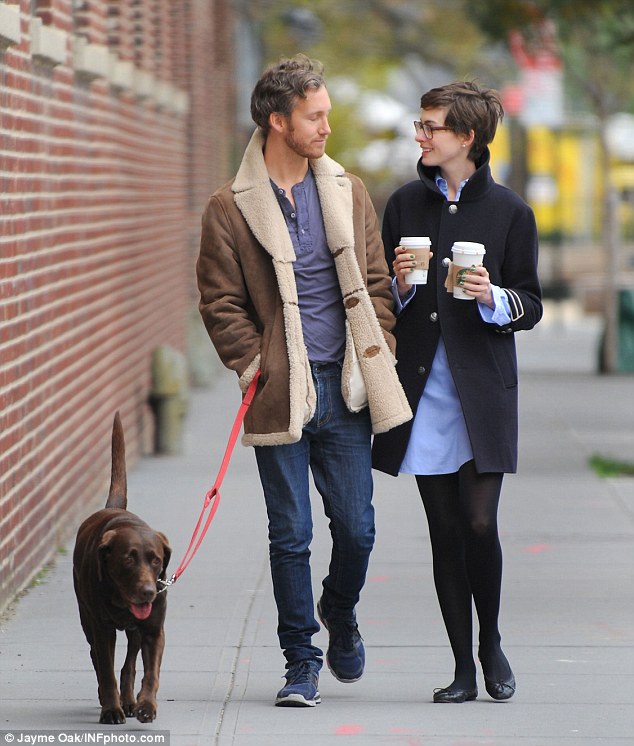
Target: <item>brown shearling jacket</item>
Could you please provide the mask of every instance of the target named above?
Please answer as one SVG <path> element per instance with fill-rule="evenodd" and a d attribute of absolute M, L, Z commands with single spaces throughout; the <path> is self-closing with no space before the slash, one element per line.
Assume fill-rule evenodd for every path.
<path fill-rule="evenodd" d="M 277 445 L 299 441 L 304 426 L 314 414 L 316 396 L 303 337 L 293 267 L 295 256 L 287 226 L 272 189 L 263 156 L 264 135 L 257 129 L 247 148 L 235 179 L 211 195 L 203 215 L 200 254 L 196 265 L 202 319 L 223 364 L 237 373 L 243 393 L 259 368 L 261 372 L 256 395 L 244 421 L 244 445 Z M 347 318 L 346 352 L 342 374 L 342 392 L 351 409 L 349 381 L 353 366 L 352 347 L 356 350 L 367 393 L 374 432 L 384 432 L 412 418 L 411 411 L 395 370 L 392 300 L 389 277 L 375 211 L 363 183 L 326 155 L 309 162 L 316 180 L 328 244 L 334 258 Z"/>

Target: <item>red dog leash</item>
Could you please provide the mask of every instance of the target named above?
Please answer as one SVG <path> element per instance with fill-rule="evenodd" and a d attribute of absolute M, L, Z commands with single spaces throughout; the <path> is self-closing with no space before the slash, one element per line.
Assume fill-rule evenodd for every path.
<path fill-rule="evenodd" d="M 203 506 L 186 552 L 178 567 L 170 579 L 166 581 L 159 579 L 159 583 L 164 586 L 159 592 L 165 591 L 169 586 L 173 585 L 190 563 L 199 548 L 216 513 L 220 499 L 220 487 L 225 475 L 246 413 L 254 397 L 260 373 L 258 369 L 249 385 L 236 416 L 218 475 L 213 486 L 206 494 Z M 211 503 L 211 508 L 201 532 L 201 527 L 204 516 Z"/>

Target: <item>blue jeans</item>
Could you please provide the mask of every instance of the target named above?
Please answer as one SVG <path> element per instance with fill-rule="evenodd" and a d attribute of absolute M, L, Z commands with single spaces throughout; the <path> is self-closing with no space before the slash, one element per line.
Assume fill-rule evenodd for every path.
<path fill-rule="evenodd" d="M 324 653 L 310 641 L 319 628 L 315 615 L 309 559 L 313 528 L 309 487 L 309 467 L 316 487 L 322 498 L 332 537 L 332 550 L 328 574 L 323 581 L 323 597 L 330 619 L 355 619 L 354 609 L 365 580 L 375 534 L 372 499 L 373 485 L 371 469 L 371 424 L 368 409 L 355 414 L 348 411 L 341 394 L 341 365 L 332 364 L 311 364 L 317 395 L 316 411 L 312 420 L 304 427 L 301 441 L 290 445 L 256 447 L 255 451 L 269 519 L 270 562 L 274 594 L 278 611 L 278 638 L 288 664 L 301 660 L 319 658 Z"/>

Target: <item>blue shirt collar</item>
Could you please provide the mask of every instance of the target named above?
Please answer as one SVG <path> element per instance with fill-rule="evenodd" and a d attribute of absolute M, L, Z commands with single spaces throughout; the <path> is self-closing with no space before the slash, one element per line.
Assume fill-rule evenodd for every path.
<path fill-rule="evenodd" d="M 447 182 L 440 174 L 440 172 L 437 172 L 435 178 L 436 184 L 443 195 L 448 199 L 448 186 Z M 462 190 L 464 186 L 469 180 L 468 178 L 461 181 L 458 187 L 455 199 L 454 201 L 459 201 Z"/>

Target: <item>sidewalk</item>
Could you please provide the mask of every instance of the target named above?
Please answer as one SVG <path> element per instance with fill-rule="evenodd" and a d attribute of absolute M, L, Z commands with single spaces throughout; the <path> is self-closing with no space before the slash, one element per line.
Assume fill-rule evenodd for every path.
<path fill-rule="evenodd" d="M 367 650 L 366 674 L 358 684 L 342 685 L 324 668 L 320 680 L 321 706 L 309 709 L 274 708 L 274 694 L 281 685 L 284 662 L 275 634 L 276 617 L 268 568 L 265 512 L 252 450 L 238 445 L 223 487 L 220 508 L 198 555 L 169 593 L 166 649 L 162 668 L 158 720 L 148 726 L 129 719 L 124 726 L 99 726 L 96 681 L 78 616 L 71 575 L 72 541 L 39 585 L 28 592 L 0 624 L 0 729 L 75 730 L 134 736 L 168 730 L 172 746 L 206 745 L 213 746 L 330 746 L 334 744 L 425 746 L 488 744 L 503 746 L 623 746 L 634 742 L 634 478 L 598 479 L 586 464 L 591 453 L 634 461 L 634 377 L 597 377 L 593 370 L 595 324 L 561 317 L 518 337 L 521 366 L 520 473 L 505 479 L 500 515 L 505 568 L 501 622 L 505 647 L 518 681 L 517 695 L 502 704 L 488 698 L 481 679 L 479 700 L 459 706 L 432 705 L 432 690 L 450 683 L 453 664 L 434 592 L 425 515 L 413 479 L 376 474 L 377 541 L 358 615 Z M 183 457 L 147 458 L 128 474 L 129 508 L 171 537 L 174 570 L 186 549 L 206 491 L 214 481 L 240 399 L 233 375 L 222 372 L 213 389 L 192 392 Z M 327 565 L 327 525 L 316 499 L 313 562 L 316 597 Z M 315 641 L 325 649 L 328 640 L 322 630 Z M 122 636 L 116 666 L 122 665 Z"/>

